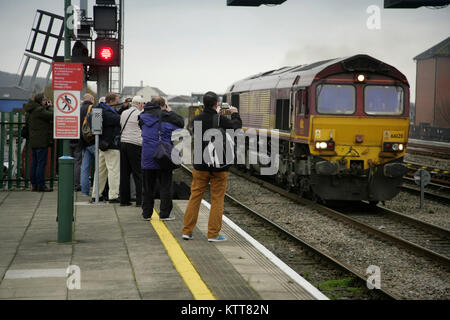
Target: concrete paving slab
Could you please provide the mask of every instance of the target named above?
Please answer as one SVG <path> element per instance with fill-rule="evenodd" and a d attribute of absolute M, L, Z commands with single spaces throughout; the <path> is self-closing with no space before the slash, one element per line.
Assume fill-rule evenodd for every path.
<path fill-rule="evenodd" d="M 42 278 L 20 279 L 7 279 L 3 280 L 1 284 L 0 289 L 24 288 L 33 288 L 56 287 L 66 287 L 66 278 L 62 278 L 58 277 L 59 278 Z"/>
<path fill-rule="evenodd" d="M 182 290 L 184 291 L 178 290 L 173 290 L 155 291 L 151 289 L 148 289 L 148 291 L 142 291 L 141 293 L 144 300 L 194 300 L 194 298 L 191 293 L 190 291 Z"/>
<path fill-rule="evenodd" d="M 54 297 L 65 298 L 67 295 L 67 287 L 45 287 L 34 288 L 23 287 L 8 289 L 0 288 L 0 299 L 12 299 L 30 297 Z"/>
<path fill-rule="evenodd" d="M 70 291 L 68 296 L 69 300 L 139 300 L 142 298 L 137 291 L 131 291 L 128 289 L 119 289 L 115 290 L 74 290 Z"/>

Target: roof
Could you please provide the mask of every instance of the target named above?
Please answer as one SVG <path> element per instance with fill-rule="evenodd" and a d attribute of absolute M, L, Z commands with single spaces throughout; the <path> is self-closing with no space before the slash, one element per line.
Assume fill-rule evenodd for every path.
<path fill-rule="evenodd" d="M 144 87 L 140 87 L 130 86 L 126 86 L 128 87 L 124 87 L 121 94 L 123 96 L 136 96 L 139 91 L 146 88 L 150 88 L 153 92 L 153 94 L 151 95 L 158 96 L 168 96 L 158 88 L 154 87 L 148 87 L 150 86 Z"/>
<path fill-rule="evenodd" d="M 0 100 L 23 100 L 25 101 L 31 98 L 32 94 L 31 91 L 26 90 L 18 87 L 0 87 Z"/>
<path fill-rule="evenodd" d="M 169 102 L 174 103 L 190 103 L 198 101 L 196 100 L 198 99 L 188 96 L 176 96 L 169 99 L 168 100 Z"/>
<path fill-rule="evenodd" d="M 121 94 L 124 96 L 135 96 L 139 90 L 140 90 L 144 87 L 133 87 L 129 86 L 131 87 L 124 87 Z"/>
<path fill-rule="evenodd" d="M 279 69 L 261 73 L 244 79 L 233 84 L 226 92 L 244 92 L 246 91 L 288 88 L 297 87 L 309 87 L 317 77 L 323 77 L 344 72 L 373 72 L 384 73 L 401 81 L 407 82 L 406 77 L 394 67 L 367 55 L 360 54 L 354 56 L 321 61 L 305 65 L 300 65 L 292 67 L 286 67 Z"/>
<path fill-rule="evenodd" d="M 446 39 L 429 49 L 415 57 L 414 60 L 422 60 L 429 59 L 434 57 L 441 56 L 447 57 L 450 56 L 450 37 Z"/>

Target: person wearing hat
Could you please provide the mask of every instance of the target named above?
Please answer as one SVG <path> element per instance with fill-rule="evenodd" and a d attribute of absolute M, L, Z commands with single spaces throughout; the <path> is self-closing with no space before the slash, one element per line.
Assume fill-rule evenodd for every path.
<path fill-rule="evenodd" d="M 142 204 L 142 177 L 141 164 L 142 142 L 141 129 L 139 125 L 139 118 L 144 106 L 144 100 L 139 96 L 135 96 L 132 100 L 131 107 L 122 113 L 120 122 L 121 124 L 121 135 L 120 158 L 120 206 L 127 206 L 131 205 L 130 188 L 130 176 L 132 174 L 136 190 L 136 207 L 140 207 Z"/>
<path fill-rule="evenodd" d="M 132 99 L 131 98 L 127 98 L 121 107 L 118 111 L 119 115 L 122 115 L 123 112 L 127 110 L 129 110 L 130 106 L 132 102 Z"/>

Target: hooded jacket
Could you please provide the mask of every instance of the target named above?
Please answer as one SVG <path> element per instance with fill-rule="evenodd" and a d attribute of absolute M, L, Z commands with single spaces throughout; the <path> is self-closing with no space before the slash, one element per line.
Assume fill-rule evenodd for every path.
<path fill-rule="evenodd" d="M 39 104 L 34 101 L 30 100 L 27 104 L 24 105 L 24 110 L 27 114 L 26 115 L 29 127 L 29 136 L 30 144 L 31 148 L 47 148 L 52 144 L 53 140 L 53 108 L 49 107 L 45 107 Z"/>
<path fill-rule="evenodd" d="M 184 119 L 176 113 L 163 110 L 157 105 L 150 103 L 145 105 L 144 110 L 139 117 L 139 124 L 142 130 L 142 136 L 143 140 L 142 149 L 142 158 L 141 162 L 143 170 L 159 170 L 160 168 L 157 162 L 153 158 L 159 143 L 159 116 L 162 111 L 161 132 L 161 140 L 172 144 L 172 132 L 176 130 L 184 127 Z"/>

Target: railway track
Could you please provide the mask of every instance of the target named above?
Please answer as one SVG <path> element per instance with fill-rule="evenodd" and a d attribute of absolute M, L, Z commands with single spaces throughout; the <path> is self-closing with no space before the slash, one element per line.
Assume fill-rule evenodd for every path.
<path fill-rule="evenodd" d="M 419 140 L 413 139 L 409 139 L 407 149 L 407 153 L 427 156 L 431 156 L 436 157 L 442 159 L 450 159 L 450 144 L 446 143 L 431 141 Z"/>
<path fill-rule="evenodd" d="M 379 206 L 372 206 L 367 203 L 363 202 L 353 207 L 346 207 L 344 214 L 364 224 L 385 232 L 398 243 L 421 254 L 429 256 L 439 262 L 450 266 L 450 230 L 445 229 L 413 218 L 389 209 Z M 403 243 L 410 243 L 411 245 Z M 338 209 L 342 214 L 342 211 Z"/>
<path fill-rule="evenodd" d="M 450 187 L 440 185 L 435 183 L 431 183 L 425 187 L 424 191 L 424 195 L 426 198 L 450 205 Z M 413 178 L 404 177 L 404 182 L 402 186 L 402 190 L 415 195 L 420 196 L 420 187 L 416 185 Z"/>
<path fill-rule="evenodd" d="M 354 212 L 355 217 L 352 217 L 352 211 L 344 210 L 337 211 L 333 208 L 319 204 L 307 199 L 302 198 L 268 182 L 252 176 L 243 173 L 235 169 L 231 169 L 233 173 L 251 181 L 261 185 L 266 188 L 294 201 L 313 208 L 319 212 L 335 219 L 351 225 L 378 238 L 404 248 L 425 257 L 432 259 L 442 265 L 450 268 L 450 231 L 384 208 L 378 206 L 374 207 L 369 211 L 377 212 L 380 217 L 385 216 L 385 219 L 390 219 L 388 224 L 388 220 L 384 220 L 386 225 L 394 225 L 393 220 L 397 220 L 397 228 L 394 233 L 392 229 L 378 228 L 384 224 L 377 225 L 364 222 L 362 218 L 357 219 L 367 212 L 369 205 L 364 203 L 365 210 L 359 209 L 359 214 Z M 403 228 L 399 228 L 399 224 L 404 224 Z M 438 252 L 434 251 L 439 246 Z M 424 244 L 428 245 L 425 248 Z"/>
<path fill-rule="evenodd" d="M 410 179 L 410 180 L 413 179 L 415 172 L 420 169 L 426 170 L 430 172 L 431 176 L 431 182 L 435 185 L 444 187 L 448 187 L 450 190 L 450 172 L 447 170 L 442 169 L 438 168 L 435 168 L 418 163 L 409 161 L 404 163 L 409 167 L 409 170 L 406 177 Z"/>
<path fill-rule="evenodd" d="M 254 227 L 258 225 L 263 231 L 261 235 L 262 239 L 256 239 L 263 242 L 263 243 L 269 241 L 269 247 L 275 246 L 282 250 L 290 250 L 283 256 L 279 257 L 300 274 L 308 279 L 312 270 L 314 270 L 313 283 L 321 283 L 339 278 L 343 278 L 354 286 L 358 286 L 358 290 L 364 290 L 367 299 L 399 299 L 399 297 L 385 289 L 369 290 L 366 285 L 367 277 L 348 265 L 339 261 L 320 249 L 307 243 L 281 226 L 270 220 L 261 214 L 250 208 L 227 193 L 225 196 L 224 214 L 231 217 L 236 216 L 236 220 L 243 221 L 243 214 L 247 214 L 248 223 Z M 186 173 L 192 174 L 190 169 L 185 166 L 181 166 Z M 352 298 L 351 292 L 347 292 L 350 296 L 346 297 L 344 292 L 344 298 Z"/>

